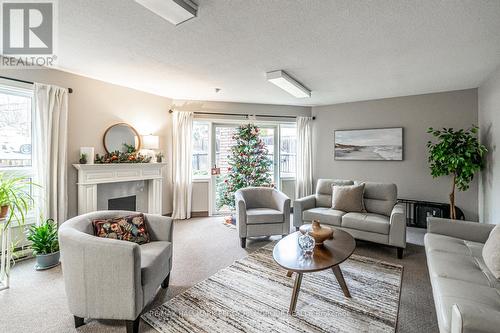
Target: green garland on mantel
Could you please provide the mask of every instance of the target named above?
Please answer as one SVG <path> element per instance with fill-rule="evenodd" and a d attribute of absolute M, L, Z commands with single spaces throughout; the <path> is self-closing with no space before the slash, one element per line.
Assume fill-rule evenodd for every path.
<path fill-rule="evenodd" d="M 143 155 L 137 152 L 127 152 L 113 151 L 115 152 L 107 153 L 103 155 L 96 154 L 95 159 L 95 164 L 101 164 L 122 163 L 149 163 L 153 157 Z"/>

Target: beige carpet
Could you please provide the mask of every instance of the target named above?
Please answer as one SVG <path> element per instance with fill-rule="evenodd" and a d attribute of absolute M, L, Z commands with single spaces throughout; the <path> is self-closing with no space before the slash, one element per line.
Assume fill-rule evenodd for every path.
<path fill-rule="evenodd" d="M 34 261 L 30 260 L 18 264 L 12 269 L 11 289 L 0 292 L 0 332 L 18 333 L 37 332 L 78 332 L 82 333 L 95 332 L 126 332 L 123 322 L 90 320 L 86 325 L 76 330 L 73 325 L 73 318 L 67 308 L 63 281 L 60 267 L 47 271 L 37 272 L 33 270 Z M 174 260 L 170 286 L 168 291 L 160 290 L 156 298 L 148 309 L 158 306 L 229 265 L 268 243 L 270 239 L 265 239 L 249 241 L 247 249 L 241 249 L 236 230 L 228 228 L 220 223 L 220 218 L 197 218 L 189 221 L 176 222 L 174 230 Z M 409 244 L 403 260 L 396 259 L 396 249 L 364 242 L 358 242 L 356 254 L 404 265 L 404 271 L 401 294 L 400 309 L 398 320 L 398 332 L 438 332 L 437 324 L 430 284 L 426 266 L 424 248 L 418 245 Z M 412 242 L 421 244 L 421 235 L 409 229 L 408 235 Z M 140 326 L 141 332 L 156 333 L 154 329 L 142 320 Z"/>

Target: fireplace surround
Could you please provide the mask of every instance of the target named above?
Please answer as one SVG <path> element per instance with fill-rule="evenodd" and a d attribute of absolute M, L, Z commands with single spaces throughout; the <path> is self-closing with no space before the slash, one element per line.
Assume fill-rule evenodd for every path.
<path fill-rule="evenodd" d="M 162 215 L 162 199 L 163 169 L 166 163 L 124 163 L 120 164 L 76 164 L 72 165 L 78 170 L 78 215 L 98 210 L 98 184 L 119 183 L 138 181 L 145 181 L 147 184 L 147 209 L 146 213 Z"/>

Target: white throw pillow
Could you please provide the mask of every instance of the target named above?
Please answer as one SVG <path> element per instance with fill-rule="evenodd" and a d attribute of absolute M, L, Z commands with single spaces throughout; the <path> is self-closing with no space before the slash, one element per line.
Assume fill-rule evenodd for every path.
<path fill-rule="evenodd" d="M 496 225 L 491 232 L 483 248 L 482 253 L 483 259 L 485 263 L 488 268 L 496 278 L 496 279 L 500 279 L 500 225 Z"/>
<path fill-rule="evenodd" d="M 336 210 L 347 212 L 364 212 L 364 188 L 366 184 L 362 183 L 357 185 L 341 185 L 343 186 L 332 185 L 332 208 Z"/>

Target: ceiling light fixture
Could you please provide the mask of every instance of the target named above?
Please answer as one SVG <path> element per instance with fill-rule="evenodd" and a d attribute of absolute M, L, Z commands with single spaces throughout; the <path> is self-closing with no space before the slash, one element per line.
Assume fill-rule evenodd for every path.
<path fill-rule="evenodd" d="M 306 98 L 311 97 L 311 91 L 304 86 L 299 82 L 293 78 L 283 70 L 279 70 L 266 73 L 267 80 L 297 98 Z"/>
<path fill-rule="evenodd" d="M 198 6 L 190 0 L 135 0 L 136 2 L 175 25 L 178 25 L 184 22 L 197 16 L 197 12 Z"/>

